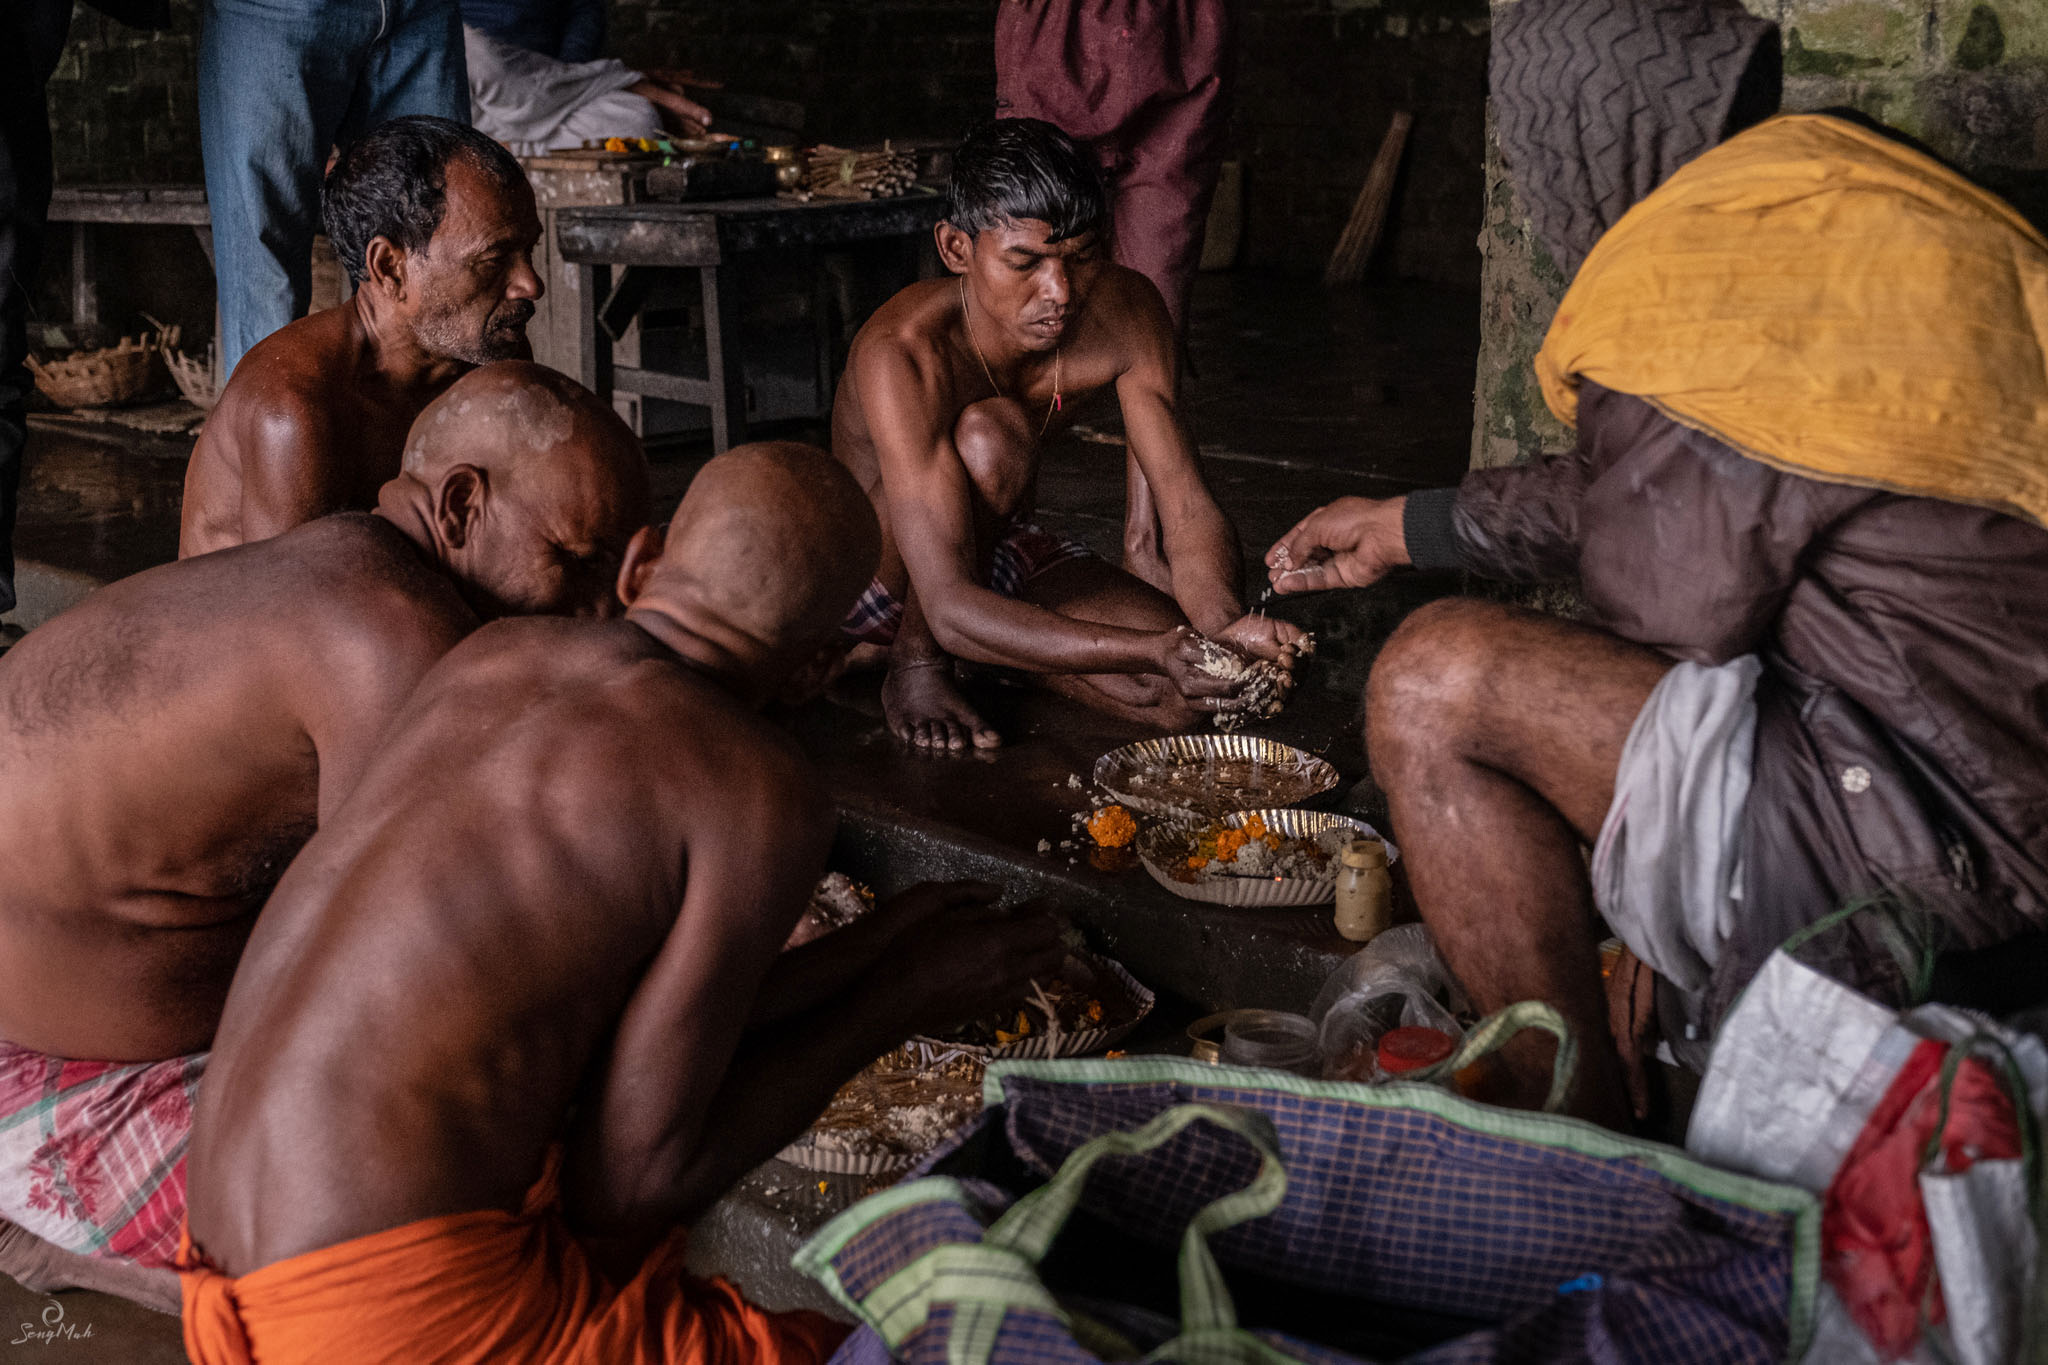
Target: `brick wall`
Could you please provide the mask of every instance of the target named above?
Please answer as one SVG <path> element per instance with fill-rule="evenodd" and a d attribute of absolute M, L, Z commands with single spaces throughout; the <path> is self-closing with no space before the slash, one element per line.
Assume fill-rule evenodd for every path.
<path fill-rule="evenodd" d="M 1477 287 L 1487 0 L 1243 0 L 1241 96 L 1231 143 L 1246 162 L 1247 212 L 1243 264 L 1306 272 L 1320 270 L 1395 107 L 1416 114 L 1392 219 L 1375 270 Z M 614 0 L 609 48 L 639 64 L 684 66 L 726 78 L 735 88 L 804 102 L 815 137 L 851 143 L 889 136 L 951 136 L 989 111 L 994 85 L 991 0 Z M 62 181 L 195 181 L 200 177 L 194 70 L 197 0 L 176 0 L 174 28 L 164 34 L 137 33 L 79 5 L 70 45 L 50 89 Z"/>
<path fill-rule="evenodd" d="M 201 175 L 196 94 L 197 0 L 174 0 L 174 26 L 155 34 L 128 28 L 80 3 L 75 9 L 70 42 L 49 85 L 56 169 L 59 182 L 197 182 Z"/>

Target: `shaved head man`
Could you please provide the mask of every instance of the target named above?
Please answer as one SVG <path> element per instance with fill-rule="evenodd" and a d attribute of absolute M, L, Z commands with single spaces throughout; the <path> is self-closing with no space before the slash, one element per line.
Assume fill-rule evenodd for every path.
<path fill-rule="evenodd" d="M 637 440 L 598 399 L 555 372 L 521 361 L 488 367 L 465 377 L 419 418 L 401 473 L 382 488 L 375 513 L 334 515 L 264 542 L 165 565 L 104 588 L 0 657 L 0 986 L 0 1214 L 59 1246 L 163 1265 L 175 1248 L 176 1216 L 131 1188 L 94 1214 L 87 1158 L 120 1142 L 154 1140 L 150 1156 L 124 1165 L 169 1171 L 182 1151 L 185 1107 L 257 912 L 294 854 L 354 784 L 395 712 L 430 666 L 483 619 L 518 613 L 607 614 L 628 540 L 648 520 L 648 471 Z M 82 1093 L 84 1072 L 58 1059 L 91 1059 L 95 1086 L 149 1097 L 133 1108 L 140 1128 L 115 1134 L 92 1127 L 113 1105 L 44 1123 L 9 1124 L 8 1117 L 43 1101 L 49 1076 Z M 33 1194 L 38 1178 L 59 1182 L 54 1204 Z M 126 1221 L 143 1202 L 154 1211 L 146 1228 Z M 67 1155 L 46 1172 L 54 1143 Z"/>
<path fill-rule="evenodd" d="M 836 820 L 806 760 L 754 710 L 818 651 L 872 575 L 881 539 L 852 479 L 819 450 L 771 444 L 739 448 L 705 467 L 669 527 L 637 536 L 619 580 L 624 619 L 499 621 L 470 636 L 423 680 L 359 784 L 292 867 L 266 909 L 232 990 L 194 1130 L 184 1300 L 187 1350 L 196 1362 L 310 1362 L 344 1340 L 352 1362 L 523 1360 L 816 1362 L 843 1332 L 818 1318 L 762 1315 L 724 1285 L 685 1278 L 677 1229 L 807 1124 L 850 1073 L 915 1030 L 945 1026 L 1016 995 L 1062 956 L 1049 919 L 990 912 L 991 887 L 923 887 L 819 942 L 779 954 L 823 866 Z"/>
<path fill-rule="evenodd" d="M 272 536 L 332 511 L 369 509 L 398 467 L 408 428 L 423 408 L 472 366 L 532 355 L 524 330 L 544 289 L 530 261 L 541 230 L 532 192 L 516 161 L 489 137 L 444 119 L 416 115 L 387 122 L 344 150 L 329 173 L 323 193 L 327 232 L 356 291 L 345 303 L 281 328 L 244 355 L 195 447 L 186 478 L 179 555 L 189 556 Z"/>

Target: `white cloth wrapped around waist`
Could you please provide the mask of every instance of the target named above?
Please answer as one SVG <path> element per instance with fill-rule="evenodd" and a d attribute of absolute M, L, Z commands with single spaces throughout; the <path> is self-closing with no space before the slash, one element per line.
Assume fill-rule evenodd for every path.
<path fill-rule="evenodd" d="M 1762 664 L 1752 655 L 1716 667 L 1680 662 L 1658 683 L 1633 724 L 1616 775 L 1614 798 L 1597 840 L 1590 871 L 1596 906 L 1611 928 L 1639 958 L 1685 993 L 1702 991 L 1730 933 L 1740 897 L 1742 822 L 1752 777 L 1757 716 L 1755 691 Z"/>

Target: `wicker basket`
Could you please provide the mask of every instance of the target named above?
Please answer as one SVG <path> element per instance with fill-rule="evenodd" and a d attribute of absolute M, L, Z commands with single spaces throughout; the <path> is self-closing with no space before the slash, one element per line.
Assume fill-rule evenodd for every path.
<path fill-rule="evenodd" d="M 47 362 L 30 357 L 28 362 L 39 390 L 56 405 L 70 409 L 98 407 L 130 403 L 150 392 L 161 380 L 160 360 L 167 333 L 161 331 L 122 340 L 116 346 L 77 353 Z"/>
<path fill-rule="evenodd" d="M 219 394 L 214 385 L 211 352 L 203 356 L 193 356 L 178 350 L 165 348 L 164 358 L 172 376 L 184 398 L 204 410 L 210 411 L 217 401 Z"/>

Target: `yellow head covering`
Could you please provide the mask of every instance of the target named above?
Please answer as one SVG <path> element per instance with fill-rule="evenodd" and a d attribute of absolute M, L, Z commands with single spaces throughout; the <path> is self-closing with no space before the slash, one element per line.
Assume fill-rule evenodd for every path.
<path fill-rule="evenodd" d="M 1993 507 L 2048 526 L 2048 241 L 2003 201 L 1918 151 L 1844 120 L 1805 114 L 1772 119 L 1699 156 L 1632 208 L 1600 239 L 1567 290 L 1535 365 L 1547 404 L 1567 424 L 1575 424 L 1579 380 L 1642 397 L 1675 419 L 1766 463 L 1816 478 Z"/>

